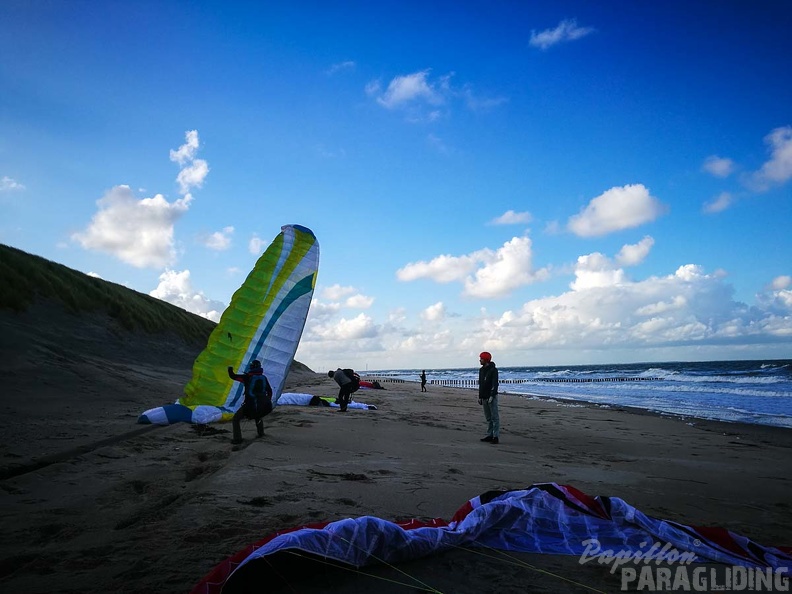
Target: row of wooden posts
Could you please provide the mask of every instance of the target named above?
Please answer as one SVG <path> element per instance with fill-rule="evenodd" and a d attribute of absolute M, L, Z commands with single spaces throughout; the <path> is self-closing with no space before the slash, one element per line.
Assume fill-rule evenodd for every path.
<path fill-rule="evenodd" d="M 499 384 L 508 384 L 542 382 L 573 383 L 610 382 L 641 381 L 658 381 L 663 379 L 658 377 L 603 377 L 599 378 L 545 378 L 523 379 L 503 379 L 499 380 Z M 434 379 L 427 382 L 432 385 L 469 387 L 478 385 L 478 379 Z M 362 380 L 372 381 L 398 383 L 406 383 L 404 379 L 377 376 L 375 377 L 363 377 Z"/>

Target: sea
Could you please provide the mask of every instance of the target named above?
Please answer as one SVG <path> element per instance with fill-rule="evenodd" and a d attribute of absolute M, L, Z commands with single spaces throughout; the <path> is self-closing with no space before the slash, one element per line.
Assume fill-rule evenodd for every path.
<path fill-rule="evenodd" d="M 752 360 L 746 361 L 680 362 L 569 366 L 499 367 L 500 393 L 529 398 L 553 399 L 568 405 L 585 402 L 605 406 L 629 407 L 675 416 L 792 428 L 792 360 Z M 460 369 L 426 369 L 428 387 L 439 384 L 474 389 L 477 385 L 478 367 Z M 366 376 L 419 382 L 420 369 L 365 371 Z"/>

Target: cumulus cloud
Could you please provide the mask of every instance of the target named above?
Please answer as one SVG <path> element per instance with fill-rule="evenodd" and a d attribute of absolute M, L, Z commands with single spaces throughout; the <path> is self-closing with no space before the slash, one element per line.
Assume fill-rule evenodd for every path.
<path fill-rule="evenodd" d="M 194 160 L 200 145 L 197 129 L 185 132 L 185 143 L 175 150 L 171 149 L 169 152 L 170 160 L 177 163 L 182 166 Z"/>
<path fill-rule="evenodd" d="M 713 214 L 724 211 L 731 207 L 735 202 L 734 196 L 728 192 L 722 192 L 711 201 L 708 202 L 703 205 L 703 212 L 707 214 Z"/>
<path fill-rule="evenodd" d="M 411 263 L 396 271 L 397 278 L 402 281 L 412 281 L 424 278 L 433 280 L 440 283 L 459 282 L 464 283 L 464 294 L 472 297 L 491 298 L 506 296 L 518 287 L 545 279 L 549 276 L 549 269 L 534 269 L 532 262 L 532 241 L 526 237 L 515 237 L 497 250 L 483 249 L 464 256 L 441 255 L 428 262 Z"/>
<path fill-rule="evenodd" d="M 713 155 L 706 158 L 702 167 L 703 170 L 714 176 L 723 178 L 729 176 L 735 169 L 735 163 L 730 159 Z"/>
<path fill-rule="evenodd" d="M 215 232 L 203 238 L 202 241 L 207 248 L 218 251 L 223 251 L 229 249 L 231 245 L 231 241 L 234 230 L 234 226 L 228 226 L 219 231 Z"/>
<path fill-rule="evenodd" d="M 434 105 L 439 105 L 444 102 L 443 89 L 447 88 L 449 75 L 442 77 L 437 81 L 429 81 L 430 68 L 412 74 L 396 76 L 390 82 L 386 90 L 381 93 L 379 86 L 369 88 L 369 94 L 375 94 L 377 103 L 389 109 L 393 109 L 418 101 L 424 102 Z"/>
<path fill-rule="evenodd" d="M 356 309 L 367 309 L 372 306 L 374 302 L 374 298 L 360 294 L 356 294 L 347 298 L 345 302 L 345 306 L 349 308 Z"/>
<path fill-rule="evenodd" d="M 636 227 L 652 221 L 659 217 L 667 211 L 667 207 L 649 193 L 648 189 L 643 184 L 635 184 L 618 187 L 614 187 L 595 198 L 577 215 L 570 217 L 567 224 L 567 229 L 581 237 L 592 237 L 605 235 L 613 232 Z"/>
<path fill-rule="evenodd" d="M 577 261 L 575 268 L 575 279 L 570 285 L 573 291 L 582 291 L 598 287 L 615 287 L 624 283 L 626 279 L 624 271 L 620 268 L 616 267 L 612 261 L 601 253 L 596 252 L 591 254 L 580 256 Z"/>
<path fill-rule="evenodd" d="M 375 338 L 378 332 L 377 328 L 372 318 L 361 312 L 358 316 L 350 319 L 342 318 L 339 320 L 333 320 L 319 321 L 310 325 L 307 329 L 309 331 L 308 340 L 321 340 L 333 342 L 333 343 L 370 338 Z"/>
<path fill-rule="evenodd" d="M 563 43 L 578 40 L 596 31 L 591 27 L 579 27 L 575 19 L 563 20 L 553 29 L 548 29 L 538 32 L 532 30 L 529 45 L 545 50 L 553 46 Z"/>
<path fill-rule="evenodd" d="M 792 276 L 786 275 L 775 277 L 771 283 L 772 290 L 783 290 L 792 287 Z"/>
<path fill-rule="evenodd" d="M 0 180 L 0 191 L 15 191 L 24 190 L 25 186 L 8 176 L 3 176 Z"/>
<path fill-rule="evenodd" d="M 424 309 L 421 313 L 421 318 L 427 321 L 434 322 L 443 320 L 446 316 L 446 308 L 443 302 L 438 302 Z"/>
<path fill-rule="evenodd" d="M 226 305 L 221 302 L 208 299 L 201 291 L 197 291 L 193 288 L 190 278 L 190 270 L 179 271 L 167 270 L 159 276 L 159 285 L 149 295 L 177 306 L 188 311 L 216 322 L 219 321 Z"/>
<path fill-rule="evenodd" d="M 654 244 L 654 239 L 650 236 L 645 236 L 641 241 L 636 244 L 629 244 L 622 247 L 615 259 L 617 264 L 625 266 L 634 266 L 642 262 L 649 253 Z"/>
<path fill-rule="evenodd" d="M 340 284 L 336 284 L 322 289 L 322 294 L 323 298 L 335 301 L 339 301 L 357 292 L 353 286 L 341 286 Z"/>
<path fill-rule="evenodd" d="M 80 244 L 85 249 L 102 251 L 111 254 L 125 262 L 139 268 L 151 267 L 160 268 L 172 264 L 176 258 L 173 236 L 175 222 L 187 212 L 192 197 L 188 195 L 171 203 L 159 194 L 151 198 L 137 199 L 128 185 L 122 185 L 111 188 L 97 203 L 99 208 L 85 231 L 73 234 L 72 239 Z"/>
<path fill-rule="evenodd" d="M 208 175 L 209 169 L 207 162 L 201 159 L 197 159 L 191 163 L 180 171 L 177 177 L 177 181 L 179 185 L 181 194 L 186 194 L 193 188 L 201 188 L 207 175 Z"/>
<path fill-rule="evenodd" d="M 767 297 L 778 310 L 774 312 L 749 307 L 732 299 L 733 288 L 724 283 L 720 274 L 708 274 L 699 266 L 686 264 L 670 275 L 633 282 L 622 277 L 618 282 L 581 284 L 572 291 L 556 296 L 533 300 L 525 303 L 519 311 L 506 311 L 499 317 L 483 321 L 481 326 L 492 329 L 490 333 L 512 349 L 527 348 L 562 348 L 573 345 L 577 349 L 637 348 L 702 344 L 726 344 L 753 336 L 762 336 L 766 339 L 789 337 L 792 333 L 789 321 L 783 322 L 782 317 L 792 314 L 791 303 L 786 305 L 777 293 Z M 580 264 L 582 269 L 608 271 L 601 258 L 593 257 Z"/>
<path fill-rule="evenodd" d="M 491 221 L 491 224 L 496 225 L 525 224 L 532 222 L 532 216 L 528 211 L 520 212 L 516 212 L 513 210 L 509 210 Z"/>
<path fill-rule="evenodd" d="M 754 191 L 765 191 L 774 186 L 782 185 L 792 178 L 792 126 L 775 128 L 763 139 L 770 153 L 770 158 L 760 169 L 749 177 L 747 183 Z"/>
<path fill-rule="evenodd" d="M 654 244 L 654 238 L 646 236 L 636 244 L 627 244 L 622 247 L 613 260 L 598 252 L 579 257 L 574 268 L 575 278 L 569 287 L 574 291 L 581 291 L 598 287 L 615 287 L 625 284 L 629 281 L 622 267 L 636 266 L 646 258 Z"/>
<path fill-rule="evenodd" d="M 71 238 L 85 249 L 102 251 L 111 254 L 123 261 L 139 268 L 149 267 L 160 268 L 172 265 L 177 257 L 174 240 L 174 225 L 187 211 L 193 198 L 189 192 L 190 188 L 200 186 L 209 170 L 206 161 L 195 159 L 200 144 L 197 131 L 186 131 L 185 142 L 179 149 L 170 151 L 170 159 L 183 167 L 177 177 L 183 197 L 170 203 L 160 193 L 153 197 L 137 199 L 128 185 L 119 185 L 110 189 L 97 202 L 98 210 L 85 230 L 72 234 Z"/>
<path fill-rule="evenodd" d="M 478 263 L 482 262 L 486 253 L 485 251 L 480 251 L 464 256 L 458 256 L 444 255 L 438 256 L 428 262 L 421 261 L 408 264 L 396 272 L 398 280 L 407 282 L 425 278 L 441 283 L 447 283 L 464 280 L 466 276 L 474 271 Z"/>
<path fill-rule="evenodd" d="M 506 296 L 519 287 L 546 279 L 550 272 L 546 269 L 535 270 L 532 261 L 532 241 L 527 237 L 515 237 L 493 253 L 488 255 L 484 266 L 478 269 L 472 277 L 466 277 L 464 293 L 469 296 L 483 298 L 492 298 Z"/>

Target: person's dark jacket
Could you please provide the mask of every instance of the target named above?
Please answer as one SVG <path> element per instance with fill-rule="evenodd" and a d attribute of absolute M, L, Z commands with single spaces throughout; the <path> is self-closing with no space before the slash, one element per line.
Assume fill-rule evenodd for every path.
<path fill-rule="evenodd" d="M 494 363 L 491 361 L 481 367 L 479 371 L 479 400 L 484 401 L 497 396 L 498 390 L 498 371 Z"/>

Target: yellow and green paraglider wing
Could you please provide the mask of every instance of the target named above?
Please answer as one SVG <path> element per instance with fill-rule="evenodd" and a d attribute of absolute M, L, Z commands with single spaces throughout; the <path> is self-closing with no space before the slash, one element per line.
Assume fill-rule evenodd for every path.
<path fill-rule="evenodd" d="M 230 303 L 210 336 L 206 347 L 194 362 L 192 378 L 185 388 L 185 394 L 176 404 L 147 411 L 141 415 L 139 422 L 164 424 L 186 420 L 196 423 L 204 423 L 229 417 L 241 406 L 244 386 L 228 377 L 227 366 L 243 373 L 252 360 L 259 360 L 272 387 L 274 404 L 282 392 L 285 379 L 294 357 L 305 323 L 315 286 L 318 269 L 319 247 L 315 236 L 308 228 L 287 224 L 258 260 L 243 284 L 234 294 Z"/>

